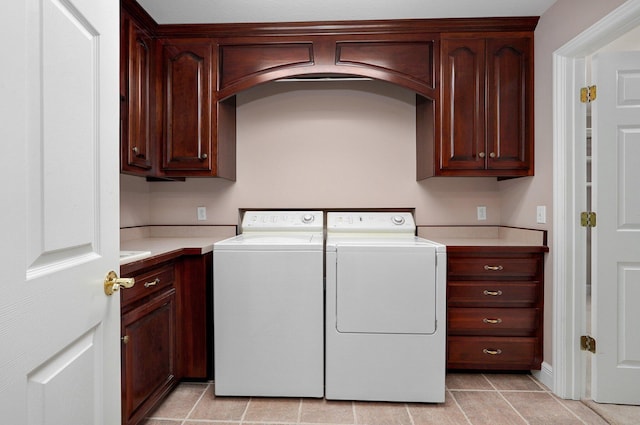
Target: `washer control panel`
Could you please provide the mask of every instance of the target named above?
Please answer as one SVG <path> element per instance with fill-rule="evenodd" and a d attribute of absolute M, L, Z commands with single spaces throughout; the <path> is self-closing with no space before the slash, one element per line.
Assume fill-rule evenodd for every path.
<path fill-rule="evenodd" d="M 273 232 L 296 231 L 303 231 L 307 232 L 322 231 L 324 224 L 322 211 L 246 211 L 243 217 L 241 227 L 243 233 L 249 231 L 266 231 Z"/>
<path fill-rule="evenodd" d="M 327 215 L 327 232 L 334 232 L 357 233 L 404 233 L 415 234 L 415 222 L 411 213 L 403 212 L 329 212 Z"/>

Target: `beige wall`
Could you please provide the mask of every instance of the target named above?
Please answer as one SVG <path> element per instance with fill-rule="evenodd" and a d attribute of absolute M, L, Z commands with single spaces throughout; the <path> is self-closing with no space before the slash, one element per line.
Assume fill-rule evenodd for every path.
<path fill-rule="evenodd" d="M 150 224 L 236 224 L 238 208 L 347 208 L 414 207 L 418 224 L 500 224 L 549 230 L 549 243 L 553 238 L 553 190 L 552 53 L 623 3 L 623 0 L 559 0 L 541 18 L 536 31 L 535 48 L 535 118 L 536 164 L 535 177 L 515 179 L 499 182 L 491 178 L 437 178 L 415 182 L 415 109 L 413 93 L 383 83 L 367 82 L 336 82 L 272 83 L 252 89 L 238 96 L 238 175 L 235 183 L 217 179 L 190 179 L 185 182 L 149 183 L 136 177 L 122 176 L 121 227 Z M 545 327 L 544 360 L 551 364 L 553 268 L 552 257 L 549 253 L 546 264 Z M 536 224 L 536 205 L 547 205 L 547 224 Z M 488 221 L 479 223 L 475 218 L 476 205 L 488 206 Z M 207 206 L 208 221 L 196 222 L 196 206 Z"/>

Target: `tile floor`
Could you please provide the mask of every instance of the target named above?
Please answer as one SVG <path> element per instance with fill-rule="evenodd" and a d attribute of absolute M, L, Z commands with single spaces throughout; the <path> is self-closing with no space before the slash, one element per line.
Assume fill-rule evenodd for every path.
<path fill-rule="evenodd" d="M 623 423 L 607 421 L 580 401 L 564 400 L 558 398 L 531 376 L 522 374 L 477 374 L 449 373 L 446 380 L 446 402 L 442 404 L 431 404 L 331 401 L 319 399 L 226 397 L 215 397 L 213 393 L 213 383 L 181 383 L 176 389 L 150 416 L 142 425 L 201 425 L 206 424 L 229 425 L 286 425 L 293 424 L 336 425 L 360 424 L 367 425 L 483 425 L 540 424 L 561 425 L 584 424 L 589 425 Z M 630 413 L 634 421 L 623 424 L 640 424 L 640 407 Z"/>

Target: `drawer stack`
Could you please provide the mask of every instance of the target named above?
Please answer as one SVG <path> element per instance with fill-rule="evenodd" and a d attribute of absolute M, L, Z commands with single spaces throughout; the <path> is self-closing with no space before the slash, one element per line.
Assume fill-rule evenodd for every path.
<path fill-rule="evenodd" d="M 447 286 L 447 367 L 451 369 L 504 370 L 523 370 L 540 369 L 542 357 L 543 305 L 543 253 L 519 249 L 491 248 L 456 249 L 448 247 Z"/>

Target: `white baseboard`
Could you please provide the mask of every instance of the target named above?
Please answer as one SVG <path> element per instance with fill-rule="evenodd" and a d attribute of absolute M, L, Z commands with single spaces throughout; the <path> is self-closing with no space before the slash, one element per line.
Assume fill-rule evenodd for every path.
<path fill-rule="evenodd" d="M 544 361 L 541 366 L 541 370 L 536 370 L 532 371 L 532 374 L 535 378 L 552 391 L 553 391 L 553 369 L 551 365 Z"/>

